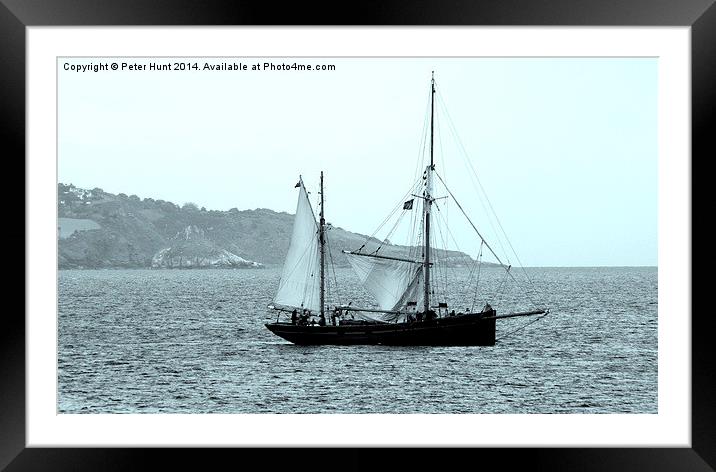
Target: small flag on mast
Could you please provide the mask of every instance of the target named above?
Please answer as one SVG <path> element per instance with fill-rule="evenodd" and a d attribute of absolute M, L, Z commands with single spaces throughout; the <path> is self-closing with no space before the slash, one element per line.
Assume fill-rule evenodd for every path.
<path fill-rule="evenodd" d="M 294 187 L 295 188 L 299 188 L 301 183 L 300 184 L 300 180 Z"/>
<path fill-rule="evenodd" d="M 406 201 L 403 206 L 403 209 L 408 209 L 408 210 L 413 208 L 413 200 L 415 199 L 411 199 L 411 200 Z"/>

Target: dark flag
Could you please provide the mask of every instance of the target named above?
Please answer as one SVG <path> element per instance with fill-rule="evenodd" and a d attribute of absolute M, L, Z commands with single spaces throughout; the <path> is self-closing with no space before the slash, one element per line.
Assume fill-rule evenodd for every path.
<path fill-rule="evenodd" d="M 413 200 L 415 199 L 411 199 L 411 200 L 406 201 L 403 206 L 403 209 L 408 209 L 408 210 L 413 208 Z"/>
<path fill-rule="evenodd" d="M 300 181 L 293 187 L 295 188 L 299 188 L 300 186 Z"/>

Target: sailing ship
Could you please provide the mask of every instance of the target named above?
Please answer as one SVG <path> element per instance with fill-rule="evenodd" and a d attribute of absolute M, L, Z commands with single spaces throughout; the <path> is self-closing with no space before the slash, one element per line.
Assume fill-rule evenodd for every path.
<path fill-rule="evenodd" d="M 497 320 L 531 316 L 547 316 L 549 309 L 543 307 L 501 314 L 487 301 L 481 306 L 455 311 L 455 306 L 463 307 L 469 305 L 464 301 L 451 305 L 437 294 L 431 277 L 440 256 L 448 254 L 433 247 L 433 212 L 438 199 L 434 191 L 435 176 L 444 184 L 443 180 L 437 172 L 434 156 L 435 126 L 435 79 L 433 74 L 430 84 L 429 162 L 419 180 L 408 193 L 415 197 L 405 202 L 401 199 L 403 213 L 412 212 L 415 200 L 422 201 L 422 211 L 415 220 L 417 241 L 406 247 L 407 254 L 397 254 L 389 243 L 367 248 L 369 240 L 356 250 L 342 250 L 364 289 L 375 299 L 371 306 L 336 303 L 331 307 L 326 301 L 326 256 L 329 225 L 325 220 L 323 171 L 320 176 L 320 214 L 316 219 L 302 176 L 295 186 L 299 192 L 292 236 L 276 294 L 269 308 L 278 312 L 275 322 L 264 324 L 271 332 L 297 345 L 494 346 L 495 345 Z M 510 276 L 511 265 L 504 264 L 463 210 L 480 241 L 480 256 L 484 246 L 492 253 L 498 264 Z M 462 212 L 462 207 L 448 188 L 448 192 Z"/>

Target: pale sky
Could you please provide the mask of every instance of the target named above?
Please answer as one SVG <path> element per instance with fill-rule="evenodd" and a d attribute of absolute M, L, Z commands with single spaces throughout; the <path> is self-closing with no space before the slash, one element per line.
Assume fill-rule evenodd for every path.
<path fill-rule="evenodd" d="M 657 58 L 535 58 L 301 59 L 183 58 L 184 63 L 248 63 L 248 71 L 64 71 L 64 64 L 177 62 L 169 59 L 59 59 L 59 181 L 85 188 L 102 187 L 105 191 L 199 205 L 216 210 L 266 208 L 294 213 L 299 173 L 315 198 L 320 170 L 325 172 L 327 221 L 349 230 L 371 235 L 416 179 L 429 100 L 430 73 L 434 69 L 440 102 L 436 103 L 436 168 L 485 238 L 503 256 L 494 223 L 490 223 L 471 174 L 473 168 L 521 261 L 525 266 L 594 266 L 657 265 Z M 475 256 L 480 242 L 453 202 L 439 200 L 456 242 L 449 245 Z M 252 63 L 335 64 L 335 71 L 251 71 Z M 453 137 L 442 104 L 448 112 L 466 153 Z M 446 195 L 437 185 L 436 196 Z"/>

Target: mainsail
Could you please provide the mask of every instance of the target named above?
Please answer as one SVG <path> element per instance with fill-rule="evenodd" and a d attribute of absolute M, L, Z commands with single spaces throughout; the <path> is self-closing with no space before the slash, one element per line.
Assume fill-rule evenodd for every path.
<path fill-rule="evenodd" d="M 298 184 L 300 188 L 292 235 L 288 252 L 285 261 L 277 293 L 274 299 L 274 303 L 280 306 L 310 310 L 316 312 L 320 311 L 320 274 L 318 226 L 306 191 L 302 179 Z"/>

